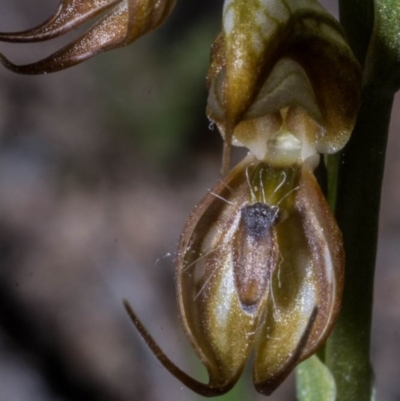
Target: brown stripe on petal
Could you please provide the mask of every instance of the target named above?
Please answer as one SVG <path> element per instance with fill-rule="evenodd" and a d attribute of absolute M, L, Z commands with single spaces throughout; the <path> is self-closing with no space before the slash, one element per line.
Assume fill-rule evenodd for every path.
<path fill-rule="evenodd" d="M 315 283 L 317 290 L 319 312 L 313 332 L 302 354 L 302 360 L 316 351 L 329 335 L 339 313 L 344 283 L 344 250 L 341 232 L 329 207 L 326 200 L 321 191 L 315 177 L 310 169 L 304 166 L 297 205 L 303 220 L 304 231 L 313 259 L 312 264 L 315 270 Z"/>

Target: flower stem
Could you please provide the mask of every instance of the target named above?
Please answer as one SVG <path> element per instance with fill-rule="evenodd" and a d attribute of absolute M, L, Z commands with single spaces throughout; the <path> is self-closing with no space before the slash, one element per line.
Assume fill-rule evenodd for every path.
<path fill-rule="evenodd" d="M 335 378 L 337 389 L 337 400 L 345 401 L 349 400 L 368 401 L 372 399 L 372 372 L 369 359 L 370 335 L 373 294 L 373 283 L 377 244 L 379 207 L 387 138 L 393 96 L 379 96 L 375 93 L 364 93 L 363 100 L 356 126 L 351 139 L 341 156 L 340 176 L 338 188 L 336 212 L 338 223 L 342 230 L 346 254 L 346 265 L 345 288 L 340 316 L 326 347 L 325 361 Z"/>
<path fill-rule="evenodd" d="M 371 82 L 363 89 L 361 106 L 356 125 L 349 142 L 340 156 L 340 161 L 336 197 L 336 216 L 343 235 L 346 254 L 346 265 L 345 286 L 341 312 L 334 330 L 326 346 L 325 361 L 335 379 L 337 392 L 336 400 L 347 401 L 368 401 L 374 398 L 373 375 L 369 357 L 371 330 L 373 295 L 373 284 L 378 234 L 378 224 L 382 182 L 389 125 L 394 93 L 381 90 L 379 82 Z M 367 52 L 372 30 L 373 16 L 373 1 L 340 0 L 340 14 L 343 25 L 354 52 L 361 64 L 365 67 Z M 369 59 L 369 63 L 378 61 Z"/>

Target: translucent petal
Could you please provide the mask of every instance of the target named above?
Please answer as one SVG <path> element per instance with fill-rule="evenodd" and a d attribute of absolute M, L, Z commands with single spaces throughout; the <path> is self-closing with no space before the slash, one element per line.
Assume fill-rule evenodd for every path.
<path fill-rule="evenodd" d="M 339 310 L 343 285 L 344 255 L 341 234 L 315 179 L 310 169 L 304 166 L 296 199 L 294 212 L 277 227 L 279 247 L 281 252 L 281 261 L 274 275 L 269 305 L 256 340 L 256 350 L 253 370 L 255 386 L 259 392 L 271 394 L 297 364 L 315 352 L 323 343 L 331 331 Z"/>
<path fill-rule="evenodd" d="M 258 320 L 258 312 L 265 304 L 267 293 L 253 311 L 245 311 L 240 302 L 236 289 L 233 264 L 232 249 L 235 234 L 238 229 L 241 207 L 249 202 L 249 188 L 246 180 L 245 169 L 248 165 L 247 161 L 235 168 L 229 176 L 215 186 L 195 209 L 183 231 L 181 242 L 179 249 L 176 272 L 178 301 L 184 328 L 197 354 L 207 368 L 210 378 L 210 385 L 219 386 L 236 382 L 239 377 L 253 347 L 253 342 Z"/>

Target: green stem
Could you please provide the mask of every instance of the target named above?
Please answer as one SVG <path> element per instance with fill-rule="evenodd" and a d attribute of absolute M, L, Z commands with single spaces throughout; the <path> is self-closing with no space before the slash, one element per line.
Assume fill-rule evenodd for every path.
<path fill-rule="evenodd" d="M 353 282 L 357 281 L 358 271 L 363 268 L 363 263 L 355 264 L 354 268 L 350 266 L 357 257 L 356 252 L 351 248 L 360 246 L 352 243 L 352 230 L 363 231 L 363 225 L 359 226 L 358 219 L 346 206 L 346 201 L 358 212 L 365 201 L 362 197 L 362 191 L 357 188 L 358 178 L 352 181 L 354 176 L 369 182 L 369 178 L 363 178 L 364 166 L 368 156 L 363 154 L 357 142 L 364 140 L 362 113 L 367 122 L 369 118 L 367 110 L 374 105 L 368 106 L 368 102 L 362 107 L 356 129 L 359 134 L 353 132 L 353 136 L 344 153 L 324 156 L 324 160 L 327 170 L 327 197 L 329 205 L 332 211 L 337 213 L 339 225 L 343 231 L 346 253 L 346 276 L 344 296 L 341 315 L 331 336 L 325 345 L 319 352 L 320 360 L 325 363 L 335 378 L 336 396 L 336 401 L 358 401 L 371 400 L 371 383 L 372 377 L 369 359 L 370 330 L 372 301 L 372 286 L 375 256 L 377 225 L 371 229 L 376 234 L 371 237 L 373 245 L 370 249 L 371 253 L 367 258 L 369 267 L 367 272 L 361 274 L 366 276 L 361 286 L 357 283 L 358 290 L 353 290 Z M 348 41 L 361 65 L 364 65 L 372 31 L 373 19 L 373 0 L 339 0 L 340 10 L 340 19 L 346 33 Z M 379 206 L 379 199 L 378 204 L 368 212 L 377 217 Z M 353 304 L 353 296 L 367 304 Z M 353 314 L 357 315 L 362 308 L 361 319 L 353 319 Z M 362 334 L 361 343 L 355 335 L 358 331 Z M 356 164 L 347 163 L 347 159 L 351 159 L 355 157 Z M 374 141 L 374 134 L 371 129 L 370 141 Z M 378 190 L 378 198 L 380 193 L 380 180 Z M 361 249 L 364 244 L 360 238 Z M 343 225 L 343 220 L 348 223 Z M 357 233 L 355 239 L 359 239 Z M 340 180 L 343 175 L 345 179 Z M 366 397 L 361 396 L 365 393 Z M 359 194 L 360 198 L 356 199 Z"/>
<path fill-rule="evenodd" d="M 364 401 L 372 399 L 372 372 L 369 359 L 371 319 L 372 311 L 374 271 L 377 245 L 379 208 L 387 139 L 393 96 L 381 95 L 370 89 L 364 91 L 362 104 L 356 125 L 350 141 L 341 156 L 341 168 L 337 202 L 337 219 L 343 233 L 346 256 L 346 266 L 345 287 L 340 317 L 327 344 L 326 353 L 326 363 L 335 377 L 337 388 L 337 401 Z"/>

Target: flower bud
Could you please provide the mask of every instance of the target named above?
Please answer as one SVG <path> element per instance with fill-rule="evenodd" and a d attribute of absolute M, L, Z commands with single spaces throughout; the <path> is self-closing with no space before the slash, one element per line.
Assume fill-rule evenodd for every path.
<path fill-rule="evenodd" d="M 28 74 L 40 74 L 58 71 L 67 68 L 105 51 L 126 46 L 141 36 L 155 29 L 164 22 L 171 12 L 177 0 L 62 0 L 56 14 L 39 26 L 26 31 L 13 33 L 0 33 L 0 41 L 25 43 L 46 41 L 64 34 L 84 24 L 89 21 L 96 20 L 93 26 L 77 39 L 50 56 L 33 64 L 18 66 L 12 63 L 0 53 L 0 60 L 4 66 L 17 73 Z"/>

